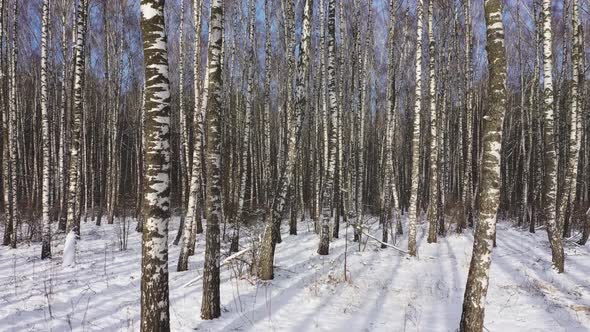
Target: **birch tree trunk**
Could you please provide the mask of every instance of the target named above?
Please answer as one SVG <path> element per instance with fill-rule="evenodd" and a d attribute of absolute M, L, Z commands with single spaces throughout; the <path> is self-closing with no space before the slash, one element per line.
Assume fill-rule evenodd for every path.
<path fill-rule="evenodd" d="M 145 75 L 145 118 L 144 118 L 146 166 L 144 186 L 144 200 L 143 211 L 144 219 L 142 241 L 141 323 L 141 331 L 170 331 L 169 312 L 168 254 L 168 227 L 170 216 L 170 96 L 168 64 L 167 40 L 164 16 L 164 0 L 141 0 L 141 24 L 143 40 Z"/>
<path fill-rule="evenodd" d="M 502 136 L 502 124 L 506 106 L 506 79 L 507 75 L 504 42 L 504 30 L 502 20 L 502 0 L 486 0 L 484 4 L 486 25 L 489 81 L 488 85 L 489 103 L 489 108 L 483 120 L 483 139 L 482 168 L 477 225 L 474 239 L 473 250 L 463 303 L 463 308 L 459 331 L 483 331 L 485 298 L 486 298 L 489 281 L 489 272 L 491 261 L 491 254 L 496 225 L 496 215 L 499 204 L 500 174 L 500 159 Z"/>
<path fill-rule="evenodd" d="M 429 57 L 429 91 L 430 113 L 430 122 L 429 126 L 430 132 L 430 174 L 428 214 L 429 227 L 427 243 L 437 242 L 438 200 L 439 195 L 438 186 L 438 172 L 437 168 L 438 156 L 438 144 L 436 98 L 435 56 L 435 40 L 434 33 L 433 6 L 434 0 L 429 0 L 428 15 Z"/>
<path fill-rule="evenodd" d="M 311 36 L 311 21 L 313 6 L 313 0 L 306 0 L 304 5 L 303 26 L 303 30 L 300 47 L 300 56 L 296 81 L 296 99 L 295 110 L 289 113 L 289 122 L 290 122 L 288 134 L 287 157 L 286 161 L 282 168 L 280 178 L 278 182 L 272 205 L 270 209 L 272 214 L 268 219 L 265 228 L 260 250 L 258 273 L 258 277 L 262 280 L 271 280 L 274 276 L 273 271 L 274 255 L 278 237 L 277 235 L 280 231 L 280 225 L 289 187 L 292 179 L 297 156 L 300 149 L 300 141 L 302 122 L 302 118 L 304 114 L 306 101 L 305 88 L 305 82 L 309 68 L 309 52 Z M 291 5 L 287 4 L 287 10 L 292 11 L 293 9 Z M 293 49 L 289 46 L 289 51 Z"/>
<path fill-rule="evenodd" d="M 177 268 L 178 272 L 188 270 L 188 259 L 192 247 L 194 250 L 194 243 L 197 220 L 201 218 L 199 196 L 199 192 L 201 189 L 201 183 L 200 178 L 202 173 L 201 156 L 202 151 L 201 146 L 203 134 L 203 120 L 205 113 L 206 103 L 202 102 L 207 98 L 202 98 L 203 90 L 201 80 L 201 62 L 200 58 L 201 50 L 200 44 L 201 36 L 201 18 L 202 0 L 194 0 L 193 14 L 195 25 L 196 33 L 194 45 L 194 67 L 193 71 L 194 81 L 194 105 L 193 115 L 194 137 L 194 146 L 192 156 L 192 164 L 189 191 L 188 203 L 184 225 L 183 236 Z M 207 78 L 204 83 L 207 84 Z"/>
<path fill-rule="evenodd" d="M 107 214 L 107 223 L 112 225 L 114 216 L 114 210 L 113 206 L 114 202 L 113 192 L 114 182 L 114 172 L 115 160 L 113 151 L 114 145 L 113 137 L 112 133 L 115 129 L 112 122 L 113 118 L 114 109 L 112 93 L 113 81 L 111 73 L 111 52 L 110 43 L 111 37 L 109 34 L 109 26 L 107 18 L 109 9 L 108 6 L 108 1 L 104 1 L 103 6 L 104 44 L 104 52 L 105 78 L 106 82 L 105 87 L 105 99 L 104 111 L 106 115 L 106 120 L 108 124 L 104 130 L 106 137 L 107 144 L 106 159 L 106 170 L 104 179 L 105 183 L 104 197 Z M 102 216 L 99 216 L 98 224 L 102 223 Z"/>
<path fill-rule="evenodd" d="M 6 189 L 11 187 L 10 183 L 11 179 L 10 168 L 10 153 L 8 129 L 10 125 L 9 121 L 9 109 L 4 107 L 3 106 L 2 119 L 2 153 L 2 171 L 3 200 L 5 219 L 5 223 L 3 241 L 3 245 L 7 246 L 10 244 L 13 230 L 13 213 L 11 197 L 11 191 Z M 3 14 L 4 0 L 0 0 L 0 51 L 3 44 L 4 34 L 4 16 Z M 5 76 L 3 71 L 4 66 L 0 64 L 0 82 L 4 82 Z M 1 102 L 4 102 L 4 90 L 2 86 L 0 89 Z"/>
<path fill-rule="evenodd" d="M 578 89 L 581 80 L 583 83 L 584 74 L 579 73 L 584 70 L 580 66 L 583 50 L 581 44 L 581 27 L 580 20 L 579 5 L 577 0 L 572 0 L 573 4 L 573 12 L 571 24 L 572 28 L 572 78 L 570 88 L 570 131 L 565 135 L 568 139 L 568 148 L 566 170 L 564 187 L 558 210 L 558 230 L 563 230 L 564 236 L 570 236 L 570 226 L 571 222 L 566 223 L 566 219 L 568 215 L 571 220 L 574 216 L 574 209 L 577 183 L 578 169 L 578 165 L 582 133 L 581 122 L 579 118 L 579 109 L 580 101 Z"/>
<path fill-rule="evenodd" d="M 79 194 L 79 182 L 81 170 L 80 163 L 81 129 L 82 131 L 82 117 L 84 110 L 84 104 L 83 97 L 85 73 L 85 45 L 88 5 L 87 0 L 80 0 L 78 7 L 77 29 L 74 64 L 75 62 L 74 81 L 74 92 L 73 121 L 71 130 L 72 134 L 72 138 L 70 150 L 70 160 L 67 216 L 66 223 L 66 233 L 75 232 L 79 237 L 80 233 L 80 221 L 77 217 L 81 201 Z"/>
<path fill-rule="evenodd" d="M 49 0 L 44 0 L 42 10 L 42 26 L 41 49 L 41 99 L 42 143 L 43 164 L 42 165 L 42 222 L 43 226 L 42 239 L 41 259 L 51 258 L 51 250 L 50 203 L 49 198 L 50 192 L 50 151 L 48 101 L 47 69 L 48 55 L 47 41 L 49 28 Z"/>
<path fill-rule="evenodd" d="M 10 193 L 10 199 L 12 207 L 12 233 L 10 239 L 10 244 L 12 248 L 16 248 L 17 244 L 17 234 L 20 221 L 20 216 L 18 204 L 18 193 L 19 183 L 17 175 L 18 170 L 18 160 L 19 148 L 18 144 L 19 125 L 18 121 L 17 86 L 16 73 L 18 57 L 18 1 L 13 2 L 13 14 L 12 51 L 9 68 L 10 75 L 9 104 L 9 124 L 8 128 L 9 154 L 10 173 L 11 183 L 8 189 Z"/>
<path fill-rule="evenodd" d="M 249 28 L 249 41 L 251 49 L 248 64 L 246 99 L 246 103 L 244 119 L 244 127 L 242 135 L 242 143 L 240 169 L 240 178 L 237 217 L 234 221 L 231 247 L 229 251 L 237 252 L 239 248 L 239 227 L 240 223 L 244 222 L 244 203 L 246 191 L 246 185 L 248 173 L 248 161 L 250 157 L 250 139 L 253 97 L 253 88 L 255 57 L 256 51 L 254 46 L 255 26 L 256 4 L 254 0 L 249 0 L 250 19 Z"/>
<path fill-rule="evenodd" d="M 543 0 L 542 5 L 543 29 L 543 69 L 544 77 L 543 81 L 544 101 L 544 142 L 545 146 L 544 159 L 545 172 L 544 179 L 544 195 L 545 215 L 547 226 L 547 232 L 552 252 L 552 259 L 553 265 L 559 273 L 564 272 L 564 257 L 563 246 L 556 217 L 557 160 L 554 135 L 555 135 L 554 122 L 554 104 L 552 51 L 551 0 Z"/>
<path fill-rule="evenodd" d="M 388 77 L 387 98 L 388 96 L 388 107 L 386 115 L 386 121 L 384 157 L 385 161 L 384 178 L 384 185 L 382 218 L 383 220 L 382 239 L 383 243 L 380 248 L 387 248 L 385 244 L 388 240 L 388 232 L 391 228 L 391 216 L 397 216 L 395 205 L 398 201 L 394 177 L 393 149 L 395 129 L 396 90 L 395 89 L 396 82 L 395 65 L 395 57 L 394 38 L 396 14 L 395 12 L 397 1 L 390 0 L 389 5 L 390 18 L 389 27 L 389 39 L 388 44 L 389 50 Z"/>
<path fill-rule="evenodd" d="M 321 161 L 318 165 L 318 175 L 319 183 L 317 187 L 317 209 L 314 222 L 314 229 L 317 234 L 320 234 L 321 230 L 320 224 L 322 213 L 321 203 L 322 195 L 322 187 L 325 181 L 326 170 L 328 162 L 328 120 L 326 82 L 327 73 L 326 60 L 326 51 L 325 14 L 326 4 L 325 0 L 319 0 L 319 9 L 320 29 L 319 64 L 320 70 L 318 74 L 319 80 L 319 100 L 320 116 L 317 120 L 321 119 L 322 123 L 321 129 L 322 133 Z"/>
<path fill-rule="evenodd" d="M 269 5 L 269 0 L 265 0 L 265 32 L 266 36 L 265 47 L 265 70 L 264 93 L 264 120 L 263 124 L 264 160 L 264 165 L 263 169 L 264 181 L 265 204 L 269 204 L 270 200 L 270 195 L 272 182 L 271 177 L 272 173 L 271 166 L 271 149 L 270 126 L 271 119 L 270 116 L 271 101 L 270 97 L 271 71 L 271 58 L 272 54 L 271 43 L 271 13 Z"/>
<path fill-rule="evenodd" d="M 224 13 L 223 0 L 212 0 L 210 10 L 208 61 L 207 70 L 208 82 L 207 115 L 206 113 L 208 131 L 207 152 L 207 225 L 205 252 L 205 258 L 203 276 L 203 291 L 201 309 L 201 318 L 207 320 L 219 317 L 221 313 L 220 300 L 220 230 L 219 225 L 222 219 L 221 184 L 221 123 L 222 99 L 223 88 L 221 54 L 223 45 L 223 17 Z"/>
<path fill-rule="evenodd" d="M 68 121 L 66 121 L 68 113 L 68 107 L 66 95 L 67 87 L 68 50 L 66 33 L 69 9 L 65 4 L 66 0 L 62 0 L 62 14 L 61 19 L 62 23 L 61 42 L 61 48 L 63 59 L 61 74 L 61 80 L 60 113 L 59 128 L 60 132 L 65 134 L 60 135 L 59 158 L 59 193 L 60 203 L 58 228 L 61 232 L 66 230 L 68 188 L 67 184 L 68 178 L 68 170 L 66 162 L 68 158 L 69 148 L 69 137 L 67 127 Z M 97 223 L 101 220 L 98 217 Z"/>
<path fill-rule="evenodd" d="M 328 163 L 326 171 L 326 175 L 322 190 L 322 222 L 320 236 L 320 241 L 318 249 L 318 255 L 329 255 L 330 227 L 330 222 L 332 214 L 334 191 L 334 178 L 337 159 L 337 136 L 338 114 L 335 67 L 336 63 L 335 58 L 335 0 L 329 0 L 328 7 L 328 39 L 327 88 L 329 104 L 330 121 L 329 132 L 329 148 Z M 369 0 L 370 7 L 373 0 Z M 327 120 L 325 125 L 328 125 Z"/>
<path fill-rule="evenodd" d="M 420 167 L 419 163 L 420 159 L 420 131 L 421 115 L 422 93 L 422 46 L 423 24 L 423 0 L 417 0 L 417 14 L 418 18 L 417 27 L 416 55 L 415 60 L 415 94 L 414 117 L 412 128 L 412 144 L 411 153 L 412 157 L 411 168 L 411 193 L 408 214 L 409 225 L 408 230 L 408 251 L 411 256 L 417 256 L 416 233 L 417 222 L 419 217 L 419 209 L 417 206 L 418 183 Z"/>
<path fill-rule="evenodd" d="M 190 174 L 189 129 L 187 123 L 187 118 L 184 101 L 184 80 L 185 75 L 184 70 L 184 54 L 185 50 L 184 45 L 184 0 L 181 0 L 181 9 L 179 27 L 179 57 L 180 55 L 179 64 L 179 113 L 181 132 L 180 138 L 181 164 L 183 195 L 183 207 L 188 197 L 189 193 L 188 174 Z"/>
<path fill-rule="evenodd" d="M 462 232 L 462 229 L 465 228 L 465 219 L 471 227 L 473 224 L 474 203 L 473 192 L 473 168 L 472 164 L 473 128 L 473 87 L 472 78 L 473 74 L 472 63 L 472 49 L 473 45 L 472 40 L 471 2 L 472 0 L 466 0 L 465 5 L 465 17 L 466 35 L 465 43 L 466 91 L 466 110 L 465 114 L 466 130 L 465 134 L 466 140 L 465 174 L 463 177 L 463 202 L 465 210 L 465 215 L 461 219 L 457 228 L 457 232 Z"/>
<path fill-rule="evenodd" d="M 346 49 L 346 42 L 344 38 L 345 34 L 346 23 L 344 19 L 344 9 L 343 2 L 339 1 L 339 28 L 341 39 L 341 45 L 338 54 L 339 67 L 338 80 L 338 114 L 337 137 L 337 147 L 338 151 L 337 162 L 337 183 L 335 195 L 336 205 L 335 221 L 333 228 L 333 238 L 339 238 L 340 222 L 341 215 L 346 218 L 344 214 L 344 196 L 345 190 L 343 190 L 344 182 L 344 163 L 343 154 L 344 146 L 343 137 L 344 101 L 344 91 L 345 61 L 344 56 Z"/>
<path fill-rule="evenodd" d="M 367 31 L 364 53 L 361 66 L 359 66 L 360 71 L 359 76 L 361 88 L 360 89 L 359 106 L 357 115 L 358 127 L 358 131 L 357 142 L 358 146 L 357 155 L 358 161 L 356 197 L 356 232 L 360 240 L 364 212 L 363 197 L 365 182 L 364 138 L 365 134 L 365 118 L 367 111 L 367 90 L 369 81 L 368 77 L 370 46 L 372 30 L 372 0 L 369 0 L 368 6 Z M 360 50 L 361 46 L 359 41 L 359 48 L 358 52 L 359 62 L 361 61 Z M 360 38 L 360 31 L 357 31 L 357 38 Z"/>

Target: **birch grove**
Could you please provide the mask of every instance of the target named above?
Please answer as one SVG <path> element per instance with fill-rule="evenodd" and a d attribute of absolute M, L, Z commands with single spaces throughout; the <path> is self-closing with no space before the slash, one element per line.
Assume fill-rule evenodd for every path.
<path fill-rule="evenodd" d="M 137 277 L 139 327 L 141 331 L 179 330 L 176 297 L 179 291 L 199 304 L 186 307 L 201 328 L 215 330 L 222 320 L 247 307 L 243 288 L 263 289 L 269 300 L 285 294 L 282 282 L 295 279 L 320 297 L 325 295 L 322 282 L 362 287 L 370 264 L 390 264 L 392 256 L 405 258 L 394 270 L 404 271 L 411 264 L 417 280 L 422 267 L 455 257 L 464 240 L 469 266 L 457 266 L 454 290 L 463 296 L 462 306 L 449 301 L 458 314 L 453 326 L 461 331 L 483 331 L 491 319 L 484 316 L 496 283 L 503 282 L 491 266 L 506 259 L 491 252 L 530 244 L 545 254 L 536 260 L 548 275 L 578 280 L 579 256 L 586 252 L 590 235 L 590 4 L 585 0 L 486 0 L 482 1 L 390 0 L 209 0 L 0 0 L 1 219 L 2 247 L 18 284 L 17 262 L 29 247 L 35 250 L 31 263 L 60 267 L 68 278 L 97 264 L 86 259 L 98 238 L 102 241 L 105 287 L 110 288 L 109 259 L 137 251 Z M 281 309 L 269 305 L 269 319 L 253 319 L 253 330 L 274 319 Z M 49 311 L 53 283 L 42 288 Z M 517 258 L 523 261 L 534 257 L 523 248 Z M 303 266 L 318 276 L 304 278 Z M 345 294 L 347 287 L 329 289 Z M 235 323 L 223 328 L 242 328 Z"/>

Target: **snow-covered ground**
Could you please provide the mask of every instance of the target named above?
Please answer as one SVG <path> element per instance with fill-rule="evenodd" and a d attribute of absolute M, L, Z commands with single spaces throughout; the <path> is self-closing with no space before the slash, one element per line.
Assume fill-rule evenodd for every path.
<path fill-rule="evenodd" d="M 190 258 L 189 272 L 175 273 L 179 248 L 170 244 L 170 310 L 172 330 L 182 331 L 455 331 L 460 319 L 462 300 L 472 247 L 472 236 L 469 231 L 463 235 L 450 234 L 432 245 L 426 242 L 426 225 L 422 225 L 418 234 L 420 259 L 410 259 L 391 248 L 381 250 L 378 243 L 370 239 L 361 253 L 356 243 L 348 242 L 347 253 L 348 281 L 343 278 L 346 241 L 343 236 L 331 243 L 329 256 L 320 257 L 316 253 L 318 237 L 302 222 L 299 235 L 291 236 L 283 229 L 283 243 L 277 245 L 275 279 L 267 283 L 255 282 L 251 279 L 237 277 L 239 266 L 231 265 L 222 268 L 221 287 L 222 318 L 204 322 L 200 318 L 201 281 L 184 286 L 202 272 L 204 243 L 202 234 L 198 238 L 196 255 Z M 63 235 L 54 240 L 53 260 L 40 261 L 40 244 L 22 245 L 17 250 L 0 247 L 0 331 L 139 331 L 140 309 L 140 288 L 141 238 L 139 233 L 131 232 L 127 251 L 119 251 L 115 225 L 94 226 L 89 223 L 82 226 L 82 240 L 78 242 L 77 265 L 69 268 L 62 268 Z M 490 331 L 590 331 L 590 248 L 567 243 L 566 274 L 557 274 L 550 268 L 550 253 L 545 231 L 533 234 L 515 229 L 503 222 L 498 229 L 498 246 L 494 251 L 486 311 L 485 328 Z M 175 236 L 178 223 L 176 218 L 171 225 L 170 237 Z M 405 249 L 406 243 L 400 239 L 398 245 Z"/>

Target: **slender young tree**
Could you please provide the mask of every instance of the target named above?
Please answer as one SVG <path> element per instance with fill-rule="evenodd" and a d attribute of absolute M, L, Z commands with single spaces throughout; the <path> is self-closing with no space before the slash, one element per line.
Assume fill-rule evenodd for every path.
<path fill-rule="evenodd" d="M 104 129 L 107 134 L 107 169 L 105 181 L 105 196 L 107 215 L 107 224 L 114 224 L 115 208 L 117 204 L 117 195 L 120 177 L 118 173 L 119 145 L 117 141 L 118 129 L 117 125 L 118 113 L 120 106 L 117 99 L 118 91 L 117 83 L 118 79 L 117 66 L 117 55 L 121 53 L 116 44 L 116 35 L 109 31 L 110 26 L 106 17 L 108 9 L 107 8 L 108 1 L 104 1 L 105 16 L 104 27 L 105 31 L 104 35 L 105 43 L 105 64 L 106 92 L 105 111 L 107 115 L 107 119 L 108 127 Z M 115 45 L 112 53 L 110 50 L 111 44 Z"/>
<path fill-rule="evenodd" d="M 20 216 L 18 202 L 18 194 L 19 180 L 17 176 L 18 168 L 19 140 L 19 130 L 17 92 L 18 87 L 16 74 L 19 48 L 18 45 L 18 16 L 19 2 L 14 0 L 13 5 L 12 49 L 12 52 L 9 67 L 10 82 L 9 97 L 9 120 L 8 133 L 10 176 L 10 187 L 8 188 L 12 209 L 12 233 L 10 237 L 10 244 L 12 248 L 16 248 L 17 244 L 17 234 L 20 221 Z"/>
<path fill-rule="evenodd" d="M 544 120 L 544 141 L 545 145 L 544 160 L 545 172 L 544 179 L 543 200 L 545 207 L 545 215 L 547 226 L 547 232 L 552 252 L 552 259 L 553 265 L 559 273 L 564 272 L 564 257 L 563 246 L 556 218 L 556 211 L 557 197 L 556 193 L 557 187 L 557 157 L 555 144 L 554 111 L 553 69 L 552 54 L 552 37 L 551 0 L 543 0 L 542 5 L 543 31 L 543 98 Z"/>
<path fill-rule="evenodd" d="M 167 39 L 164 16 L 164 0 L 141 0 L 141 25 L 143 41 L 145 76 L 145 116 L 144 121 L 146 162 L 143 212 L 144 218 L 142 242 L 141 318 L 141 331 L 170 331 L 169 310 L 168 258 L 168 227 L 170 216 L 170 96 L 168 64 Z"/>
<path fill-rule="evenodd" d="M 74 90 L 73 121 L 71 130 L 72 134 L 69 161 L 70 159 L 68 198 L 66 228 L 66 233 L 75 232 L 79 237 L 80 233 L 80 222 L 78 212 L 81 202 L 79 189 L 80 181 L 81 165 L 80 158 L 81 142 L 82 120 L 84 109 L 84 103 L 83 98 L 85 74 L 85 59 L 86 61 L 85 48 L 88 4 L 87 0 L 80 0 L 78 4 L 78 12 L 76 41 L 74 61 L 75 65 L 74 78 Z"/>
<path fill-rule="evenodd" d="M 10 125 L 9 120 L 9 108 L 3 108 L 2 117 L 2 152 L 2 171 L 3 199 L 5 218 L 5 225 L 4 230 L 3 245 L 7 246 L 10 244 L 13 230 L 13 210 L 11 196 L 11 190 L 7 190 L 7 188 L 11 188 L 10 155 L 10 150 L 8 130 Z M 3 12 L 4 4 L 4 0 L 0 0 L 0 49 L 1 51 L 3 42 L 4 36 L 4 17 Z M 0 64 L 0 82 L 4 82 L 5 76 L 3 71 L 4 66 Z M 4 97 L 4 91 L 3 86 L 0 89 L 0 96 Z M 5 102 L 3 97 L 0 101 Z"/>
<path fill-rule="evenodd" d="M 270 124 L 271 120 L 270 115 L 271 102 L 270 98 L 271 92 L 270 86 L 271 82 L 271 60 L 272 56 L 271 33 L 271 12 L 269 4 L 269 0 L 265 0 L 265 69 L 264 92 L 264 111 L 263 134 L 264 149 L 263 152 L 263 166 L 265 203 L 269 205 L 271 186 L 272 183 L 271 178 L 271 143 Z"/>
<path fill-rule="evenodd" d="M 49 199 L 50 191 L 50 144 L 49 131 L 50 129 L 48 109 L 48 87 L 47 83 L 48 61 L 48 45 L 49 17 L 49 0 L 44 0 L 42 10 L 42 27 L 41 50 L 41 100 L 42 134 L 42 152 L 43 156 L 42 175 L 43 179 L 42 190 L 42 222 L 43 226 L 41 259 L 51 258 L 51 241 L 50 214 L 50 203 Z"/>
<path fill-rule="evenodd" d="M 185 72 L 184 61 L 185 57 L 184 28 L 184 21 L 185 11 L 184 0 L 180 0 L 180 4 L 181 8 L 180 12 L 179 33 L 179 85 L 178 83 L 179 91 L 179 113 L 181 133 L 180 138 L 180 148 L 182 163 L 181 162 L 182 173 L 183 189 L 186 188 L 183 192 L 183 201 L 187 201 L 189 193 L 186 190 L 190 191 L 190 185 L 186 183 L 188 179 L 190 172 L 189 130 L 184 100 L 184 90 Z"/>
<path fill-rule="evenodd" d="M 289 129 L 288 133 L 287 158 L 285 164 L 283 165 L 273 201 L 270 209 L 272 213 L 266 224 L 260 250 L 259 260 L 258 277 L 263 280 L 271 280 L 274 276 L 273 271 L 274 255 L 280 229 L 280 225 L 289 187 L 291 182 L 296 161 L 300 148 L 300 142 L 302 123 L 302 119 L 305 110 L 304 106 L 306 102 L 305 91 L 305 81 L 309 68 L 309 51 L 311 35 L 311 21 L 313 5 L 313 0 L 306 0 L 304 7 L 303 24 L 303 32 L 301 40 L 300 55 L 297 77 L 296 78 L 296 101 L 294 111 L 289 113 Z M 288 11 L 293 10 L 292 6 L 288 5 Z"/>
<path fill-rule="evenodd" d="M 59 150 L 58 168 L 59 172 L 58 177 L 59 189 L 58 187 L 59 197 L 59 219 L 58 228 L 61 232 L 66 230 L 68 187 L 67 185 L 69 168 L 65 166 L 68 158 L 69 148 L 69 137 L 67 127 L 68 121 L 66 121 L 68 109 L 68 104 L 66 94 L 68 81 L 67 76 L 69 64 L 68 57 L 67 27 L 70 10 L 69 0 L 61 0 L 62 11 L 61 20 L 62 27 L 61 34 L 61 49 L 63 60 L 61 71 L 60 102 L 59 131 L 66 134 L 59 135 L 60 139 Z M 97 218 L 97 224 L 101 219 Z"/>
<path fill-rule="evenodd" d="M 322 222 L 320 236 L 320 241 L 318 249 L 318 254 L 323 255 L 329 255 L 330 225 L 330 221 L 334 204 L 333 198 L 334 196 L 334 177 L 336 168 L 337 156 L 337 137 L 338 111 L 335 68 L 336 64 L 335 57 L 335 0 L 329 0 L 328 7 L 328 41 L 327 88 L 329 104 L 330 121 L 329 132 L 329 153 L 325 179 L 322 190 Z M 369 0 L 370 7 L 373 0 Z M 325 125 L 328 125 L 327 120 Z"/>
<path fill-rule="evenodd" d="M 423 12 L 424 8 L 423 0 L 417 0 L 417 34 L 415 64 L 415 95 L 414 118 L 412 127 L 411 170 L 411 184 L 410 203 L 408 213 L 409 226 L 408 231 L 408 250 L 411 256 L 417 256 L 416 236 L 417 220 L 419 218 L 420 210 L 417 205 L 418 188 L 418 184 L 420 169 L 420 145 L 419 147 L 420 139 L 421 107 L 422 103 L 422 56 L 423 22 Z"/>
<path fill-rule="evenodd" d="M 577 0 L 572 0 L 573 13 L 571 22 L 572 34 L 572 78 L 570 86 L 570 130 L 566 135 L 569 149 L 566 159 L 566 170 L 564 187 L 558 210 L 558 230 L 563 229 L 564 236 L 570 236 L 570 226 L 571 222 L 566 222 L 567 216 L 572 219 L 574 215 L 574 207 L 577 183 L 578 171 L 578 165 L 582 133 L 581 122 L 579 118 L 579 111 L 580 99 L 578 90 L 580 81 L 583 81 L 583 75 L 579 73 L 584 70 L 580 68 L 581 58 L 583 51 L 581 44 L 581 27 L 580 20 L 579 5 Z"/>
<path fill-rule="evenodd" d="M 465 209 L 464 216 L 459 223 L 456 230 L 460 233 L 465 227 L 465 220 L 471 227 L 473 223 L 473 206 L 474 202 L 473 195 L 472 149 L 473 143 L 473 95 L 472 78 L 473 74 L 472 63 L 472 49 L 473 45 L 472 40 L 471 1 L 472 0 L 466 0 L 464 8 L 465 18 L 465 86 L 466 84 L 465 117 L 466 128 L 465 137 L 466 150 L 465 163 L 465 174 L 463 177 L 463 202 Z"/>
<path fill-rule="evenodd" d="M 344 38 L 346 31 L 346 22 L 344 18 L 344 6 L 342 1 L 339 2 L 339 30 L 341 38 L 341 45 L 339 49 L 338 56 L 339 73 L 338 76 L 338 114 L 337 137 L 338 156 L 337 159 L 337 183 L 335 200 L 336 198 L 336 210 L 335 221 L 333 229 L 333 238 L 339 238 L 340 224 L 341 215 L 346 219 L 346 215 L 344 213 L 344 200 L 345 190 L 343 190 L 344 184 L 344 174 L 345 170 L 344 165 L 344 134 L 343 130 L 344 124 L 344 93 L 345 87 L 344 83 L 345 75 L 345 53 L 347 49 L 346 43 Z"/>
<path fill-rule="evenodd" d="M 321 178 L 321 185 L 323 186 L 325 182 L 326 171 L 329 160 L 329 150 L 328 125 L 329 121 L 327 95 L 327 86 L 326 45 L 326 37 L 325 26 L 326 20 L 325 16 L 326 4 L 326 0 L 320 0 L 320 14 L 320 49 L 319 53 L 320 59 L 320 71 L 319 75 L 320 93 L 321 121 L 322 119 L 322 158 L 318 174 Z M 319 220 L 321 217 L 321 201 L 318 201 L 318 209 L 316 227 L 316 231 L 319 235 L 320 227 Z M 317 197 L 321 200 L 321 192 L 319 192 Z"/>
<path fill-rule="evenodd" d="M 195 237 L 197 219 L 200 219 L 199 202 L 199 191 L 201 188 L 201 183 L 200 178 L 202 173 L 201 156 L 201 145 L 203 134 L 203 121 L 206 105 L 203 105 L 203 91 L 201 79 L 201 64 L 200 57 L 201 49 L 200 44 L 201 36 L 201 12 L 202 0 L 194 0 L 193 14 L 196 32 L 194 46 L 194 67 L 193 71 L 194 81 L 194 101 L 195 105 L 193 110 L 194 146 L 192 156 L 192 164 L 189 188 L 188 204 L 185 218 L 183 235 L 177 268 L 177 272 L 188 270 L 188 260 L 189 254 L 194 246 L 192 241 Z"/>
<path fill-rule="evenodd" d="M 251 124 L 252 114 L 254 71 L 256 50 L 255 49 L 255 26 L 256 4 L 254 0 L 249 0 L 249 15 L 250 19 L 249 28 L 249 43 L 251 48 L 248 61 L 248 70 L 245 113 L 244 118 L 244 127 L 242 137 L 242 141 L 243 147 L 241 152 L 239 193 L 238 202 L 237 218 L 234 222 L 234 227 L 232 237 L 232 242 L 230 250 L 233 252 L 237 252 L 239 248 L 239 229 L 240 225 L 244 220 L 244 202 L 246 194 L 246 187 L 248 175 L 248 161 L 250 157 Z"/>
<path fill-rule="evenodd" d="M 372 0 L 369 0 L 368 6 L 367 29 L 364 52 L 361 61 L 360 31 L 357 31 L 358 48 L 357 52 L 359 67 L 359 83 L 360 89 L 358 113 L 357 114 L 357 123 L 358 127 L 357 134 L 356 143 L 358 147 L 357 152 L 358 163 L 357 172 L 356 199 L 356 232 L 358 239 L 360 239 L 364 212 L 363 197 L 365 185 L 365 173 L 366 169 L 365 164 L 365 118 L 368 106 L 370 102 L 367 98 L 367 92 L 369 88 L 369 67 L 370 63 L 369 58 L 371 50 L 371 39 L 373 23 L 372 22 Z"/>
<path fill-rule="evenodd" d="M 220 297 L 220 223 L 222 219 L 221 184 L 221 133 L 222 117 L 221 119 L 223 86 L 221 54 L 223 45 L 223 17 L 224 13 L 223 0 L 212 0 L 210 8 L 209 37 L 207 72 L 208 80 L 208 94 L 206 119 L 208 130 L 207 153 L 207 226 L 205 250 L 205 258 L 203 276 L 203 291 L 201 309 L 201 318 L 207 320 L 219 317 L 221 313 Z"/>
<path fill-rule="evenodd" d="M 502 20 L 502 0 L 486 0 L 484 4 L 487 40 L 487 50 L 489 79 L 488 87 L 489 101 L 489 108 L 483 121 L 483 136 L 482 169 L 480 189 L 480 197 L 476 230 L 474 239 L 473 250 L 463 303 L 463 308 L 459 331 L 483 331 L 485 300 L 489 283 L 489 273 L 491 262 L 491 255 L 496 225 L 496 215 L 499 204 L 500 174 L 500 160 L 502 136 L 502 124 L 506 107 L 506 59 L 504 45 L 504 30 Z"/>
<path fill-rule="evenodd" d="M 397 217 L 395 206 L 398 200 L 395 185 L 394 174 L 393 151 L 395 124 L 396 95 L 395 86 L 396 82 L 395 71 L 395 63 L 394 38 L 396 14 L 396 0 L 390 0 L 389 4 L 390 20 L 389 25 L 388 40 L 389 54 L 388 73 L 387 100 L 388 106 L 385 123 L 386 127 L 385 131 L 384 166 L 384 191 L 382 194 L 382 217 L 383 223 L 381 248 L 387 248 L 385 244 L 388 240 L 388 233 L 391 227 L 391 217 L 395 215 Z"/>
<path fill-rule="evenodd" d="M 430 113 L 430 122 L 429 126 L 430 134 L 430 173 L 428 215 L 429 224 L 428 237 L 427 241 L 430 243 L 437 242 L 438 200 L 438 172 L 437 168 L 438 156 L 438 144 L 436 98 L 435 54 L 434 19 L 434 0 L 430 0 L 428 10 L 428 21 L 429 51 L 429 91 Z"/>

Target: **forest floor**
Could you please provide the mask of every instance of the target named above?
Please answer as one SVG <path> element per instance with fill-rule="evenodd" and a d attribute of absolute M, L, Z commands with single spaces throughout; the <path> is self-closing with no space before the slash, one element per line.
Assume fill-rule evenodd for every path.
<path fill-rule="evenodd" d="M 186 285 L 203 271 L 204 234 L 198 236 L 196 254 L 190 258 L 189 272 L 175 272 L 180 248 L 170 244 L 170 310 L 172 331 L 455 331 L 460 320 L 462 300 L 471 254 L 473 236 L 471 231 L 439 238 L 438 244 L 427 244 L 425 223 L 418 230 L 419 258 L 411 259 L 392 248 L 380 249 L 380 244 L 371 239 L 359 250 L 358 244 L 346 240 L 344 234 L 330 244 L 330 255 L 321 257 L 316 254 L 318 239 L 308 223 L 300 223 L 298 236 L 289 236 L 287 228 L 283 228 L 283 242 L 277 246 L 275 278 L 272 282 L 254 282 L 252 278 L 236 277 L 245 266 L 235 262 L 222 267 L 221 282 L 222 317 L 216 320 L 204 321 L 200 320 L 201 281 Z M 140 288 L 141 236 L 131 228 L 128 250 L 119 251 L 117 224 L 98 227 L 88 223 L 82 227 L 82 239 L 79 243 L 75 267 L 62 268 L 63 234 L 54 239 L 53 260 L 40 261 L 40 243 L 22 244 L 18 249 L 0 248 L 0 331 L 138 331 L 140 318 Z M 547 235 L 543 229 L 532 235 L 503 221 L 498 228 L 498 246 L 493 253 L 490 283 L 486 306 L 485 329 L 491 331 L 590 331 L 590 246 L 580 247 L 569 241 L 566 246 L 566 274 L 557 274 L 552 270 Z M 179 221 L 176 217 L 170 225 L 170 243 L 176 233 Z M 348 277 L 345 282 L 343 273 L 345 256 L 347 260 Z M 396 244 L 401 248 L 407 248 L 403 238 Z M 376 224 L 372 233 L 382 238 Z M 225 244 L 221 254 L 228 254 Z M 245 237 L 244 248 L 250 245 Z M 347 235 L 352 239 L 352 228 Z"/>

